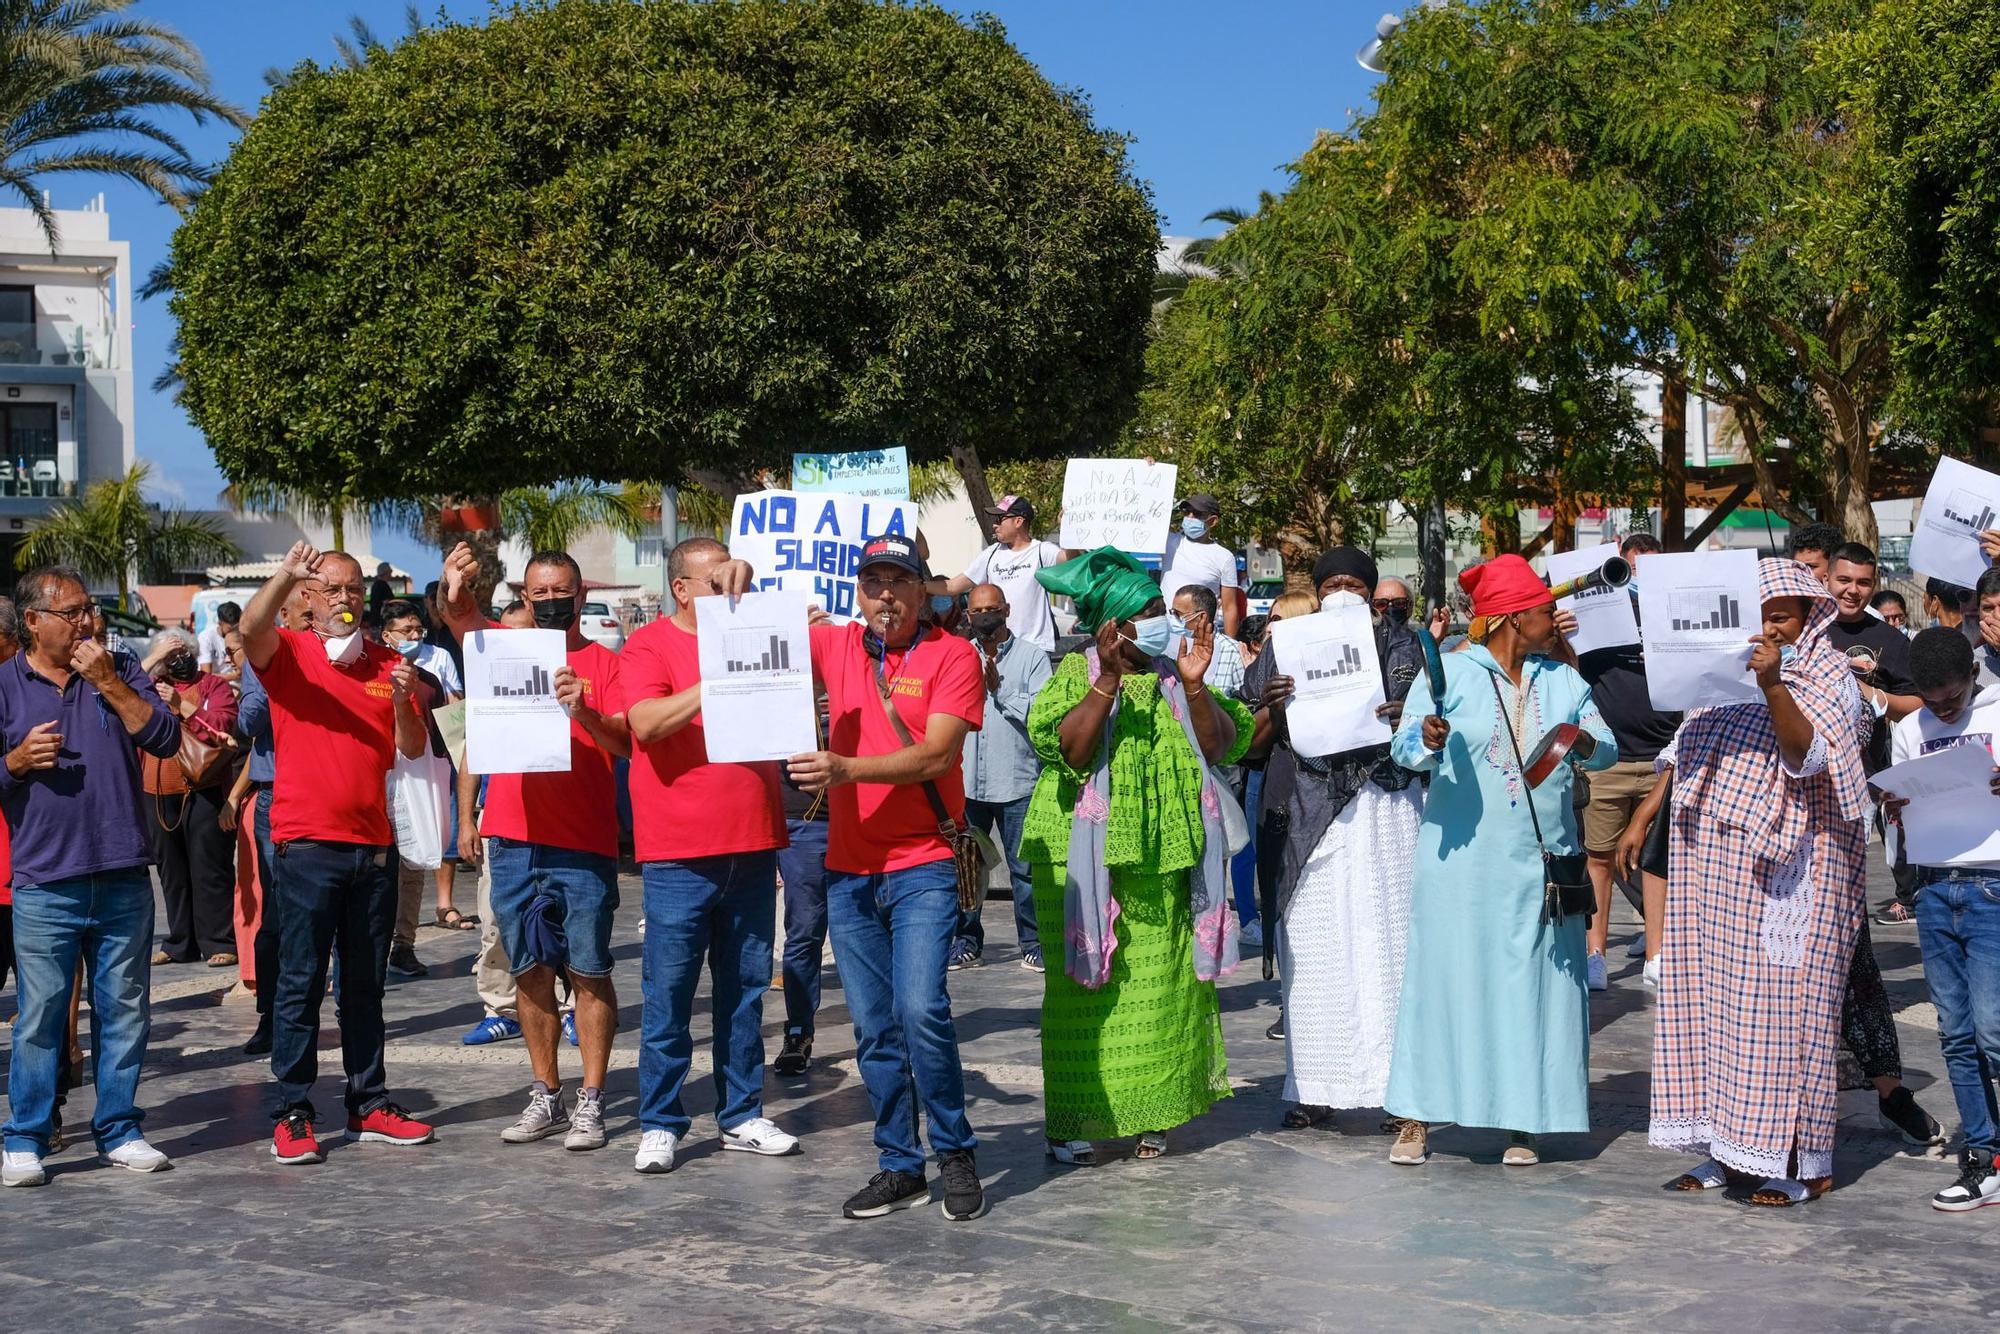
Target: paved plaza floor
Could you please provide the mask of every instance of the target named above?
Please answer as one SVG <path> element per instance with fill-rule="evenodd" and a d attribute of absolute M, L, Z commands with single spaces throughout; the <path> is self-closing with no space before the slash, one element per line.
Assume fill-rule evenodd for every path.
<path fill-rule="evenodd" d="M 767 1081 L 768 1114 L 804 1139 L 804 1155 L 779 1160 L 717 1151 L 705 987 L 697 1016 L 696 1125 L 676 1172 L 660 1177 L 634 1174 L 639 883 L 627 876 L 616 951 L 623 1026 L 608 1089 L 610 1147 L 568 1154 L 556 1139 L 517 1148 L 498 1139 L 523 1102 L 529 1074 L 519 1042 L 467 1049 L 458 1038 L 481 1015 L 468 972 L 477 934 L 424 930 L 418 945 L 431 975 L 388 988 L 392 1092 L 439 1128 L 436 1145 L 406 1150 L 333 1141 L 325 1165 L 281 1170 L 268 1155 L 264 1062 L 240 1055 L 254 1009 L 201 966 L 156 969 L 153 1046 L 142 1094 L 150 1137 L 176 1168 L 152 1179 L 98 1166 L 86 1142 L 55 1156 L 48 1188 L 0 1191 L 0 1330 L 527 1329 L 1387 1329 L 1932 1330 L 1992 1327 L 2000 1214 L 1940 1215 L 1927 1200 L 1954 1172 L 1877 1130 L 1873 1093 L 1846 1093 L 1835 1193 L 1791 1212 L 1664 1194 L 1659 1186 L 1688 1162 L 1645 1145 L 1650 1006 L 1623 948 L 1633 924 L 1618 905 L 1611 990 L 1593 998 L 1592 1134 L 1545 1139 L 1541 1168 L 1502 1169 L 1498 1131 L 1438 1129 L 1427 1167 L 1392 1167 L 1376 1114 L 1343 1115 L 1336 1128 L 1281 1131 L 1283 1044 L 1265 1039 L 1278 989 L 1247 965 L 1221 992 L 1234 1096 L 1174 1135 L 1168 1158 L 1141 1164 L 1126 1144 L 1102 1146 L 1096 1168 L 1060 1168 L 1044 1160 L 1036 1020 L 1041 979 L 996 943 L 985 966 L 950 979 L 991 1214 L 956 1225 L 929 1207 L 863 1223 L 842 1220 L 839 1204 L 875 1170 L 868 1112 L 836 972 L 830 971 L 816 1065 L 803 1081 Z M 1897 1008 L 1910 1083 L 1936 1116 L 1955 1123 L 1911 928 L 1877 928 L 1875 942 Z M 315 1100 L 327 1118 L 340 1104 L 336 1079 L 323 1075 Z M 766 1035 L 774 1054 L 783 1006 L 775 990 L 766 1001 Z M 340 1068 L 329 1002 L 321 1070 Z M 70 1100 L 73 1125 L 88 1119 L 89 1087 Z"/>

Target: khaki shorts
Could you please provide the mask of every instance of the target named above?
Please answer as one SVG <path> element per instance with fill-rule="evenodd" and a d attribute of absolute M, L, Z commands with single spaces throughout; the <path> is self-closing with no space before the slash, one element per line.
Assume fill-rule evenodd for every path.
<path fill-rule="evenodd" d="M 1614 851 L 1636 808 L 1658 782 L 1658 775 L 1652 761 L 1619 761 L 1606 769 L 1588 773 L 1589 796 L 1582 815 L 1583 840 L 1586 852 L 1609 853 Z"/>

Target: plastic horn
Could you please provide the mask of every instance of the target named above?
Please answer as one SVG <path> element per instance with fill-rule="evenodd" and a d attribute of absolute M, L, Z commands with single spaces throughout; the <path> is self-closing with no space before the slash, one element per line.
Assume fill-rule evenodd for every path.
<path fill-rule="evenodd" d="M 1631 567 L 1628 561 L 1618 556 L 1611 556 L 1605 560 L 1600 568 L 1555 585 L 1550 590 L 1552 598 L 1559 599 L 1598 587 L 1619 588 L 1630 582 L 1632 575 Z"/>

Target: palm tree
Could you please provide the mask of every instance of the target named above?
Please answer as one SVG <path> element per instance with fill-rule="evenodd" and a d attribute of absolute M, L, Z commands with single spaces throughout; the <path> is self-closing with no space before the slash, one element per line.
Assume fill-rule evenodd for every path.
<path fill-rule="evenodd" d="M 359 69 L 378 53 L 388 48 L 365 18 L 355 15 L 348 19 L 349 36 L 335 35 L 333 41 L 342 66 L 348 69 Z M 406 4 L 405 11 L 406 34 L 410 36 L 421 34 L 425 29 L 425 23 L 417 4 Z M 268 87 L 275 89 L 285 86 L 290 77 L 288 72 L 273 66 L 264 70 L 263 79 Z"/>
<path fill-rule="evenodd" d="M 143 489 L 151 473 L 148 463 L 137 462 L 124 477 L 90 483 L 82 500 L 60 504 L 27 533 L 17 553 L 17 562 L 28 567 L 55 564 L 71 565 L 90 580 L 117 584 L 120 610 L 129 610 L 130 580 L 135 569 L 142 574 L 188 570 L 241 559 L 242 551 L 214 519 L 187 515 L 177 509 L 161 510 L 144 498 Z"/>
<path fill-rule="evenodd" d="M 330 528 L 333 549 L 346 551 L 346 516 L 359 512 L 368 518 L 372 529 L 380 527 L 401 528 L 412 526 L 403 514 L 403 505 L 387 502 L 362 502 L 350 496 L 311 494 L 297 488 L 274 482 L 253 481 L 229 484 L 218 496 L 220 503 L 243 513 L 288 516 L 301 525 L 324 524 Z"/>
<path fill-rule="evenodd" d="M 188 112 L 198 125 L 214 117 L 239 126 L 247 122 L 243 113 L 214 95 L 200 54 L 189 41 L 164 25 L 123 16 L 136 0 L 0 0 L 0 123 L 5 125 L 4 149 L 0 149 L 0 189 L 21 199 L 34 213 L 53 255 L 60 245 L 57 221 L 39 186 L 43 178 L 64 173 L 111 174 L 132 181 L 182 211 L 207 172 L 154 116 L 168 110 Z M 145 142 L 136 145 L 119 141 L 128 136 Z"/>
<path fill-rule="evenodd" d="M 1223 236 L 1194 238 L 1168 266 L 1156 272 L 1153 285 L 1153 314 L 1157 321 L 1195 279 L 1220 276 L 1243 277 L 1247 272 L 1241 261 L 1226 265 L 1222 275 L 1218 275 L 1213 256 Z M 1256 212 L 1234 207 L 1219 208 L 1205 217 L 1203 223 L 1223 223 L 1225 234 L 1275 203 L 1275 197 L 1268 191 L 1262 191 Z"/>
<path fill-rule="evenodd" d="M 617 488 L 588 482 L 567 481 L 547 489 L 519 488 L 502 493 L 499 504 L 503 530 L 525 540 L 532 551 L 568 550 L 579 537 L 593 529 L 604 527 L 627 539 L 639 537 L 645 525 L 648 502 L 644 489 L 630 482 Z M 653 488 L 651 504 L 658 505 L 657 488 Z"/>

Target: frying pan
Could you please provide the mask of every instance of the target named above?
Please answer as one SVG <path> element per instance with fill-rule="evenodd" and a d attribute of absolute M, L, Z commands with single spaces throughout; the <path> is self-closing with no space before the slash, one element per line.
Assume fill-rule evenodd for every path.
<path fill-rule="evenodd" d="M 1594 752 L 1596 742 L 1593 736 L 1575 724 L 1563 723 L 1557 725 L 1544 735 L 1526 757 L 1524 775 L 1530 788 L 1538 787 L 1569 758 L 1588 759 Z"/>
<path fill-rule="evenodd" d="M 1440 650 L 1435 639 L 1425 626 L 1419 624 L 1411 627 L 1422 650 L 1433 703 L 1432 716 L 1441 718 L 1443 714 L 1442 699 L 1446 685 Z"/>

